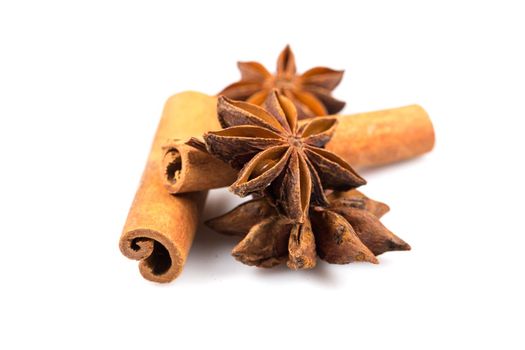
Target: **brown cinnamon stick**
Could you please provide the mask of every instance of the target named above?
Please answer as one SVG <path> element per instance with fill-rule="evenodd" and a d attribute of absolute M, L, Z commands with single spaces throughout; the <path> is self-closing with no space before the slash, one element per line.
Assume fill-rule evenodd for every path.
<path fill-rule="evenodd" d="M 184 92 L 171 97 L 166 103 L 153 143 L 141 181 L 128 215 L 119 244 L 121 252 L 130 259 L 140 260 L 139 267 L 140 273 L 148 280 L 159 282 L 169 282 L 179 275 L 186 259 L 195 234 L 206 195 L 206 191 L 174 196 L 170 195 L 166 190 L 159 174 L 164 154 L 162 145 L 172 138 L 186 139 L 192 136 L 200 136 L 206 131 L 220 128 L 215 113 L 216 98 L 194 92 Z"/>
<path fill-rule="evenodd" d="M 359 168 L 372 167 L 396 162 L 416 157 L 432 150 L 435 142 L 435 138 L 433 126 L 429 117 L 425 110 L 420 105 L 412 105 L 402 107 L 338 117 L 339 124 L 334 135 L 325 148 L 339 155 L 354 167 Z"/>
<path fill-rule="evenodd" d="M 238 172 L 233 169 L 225 163 L 210 155 L 206 152 L 199 150 L 187 144 L 182 141 L 171 141 L 164 146 L 164 156 L 161 169 L 165 187 L 169 192 L 173 194 L 200 191 L 227 186 L 235 180 Z"/>
<path fill-rule="evenodd" d="M 326 148 L 342 157 L 355 168 L 371 167 L 400 161 L 418 156 L 430 151 L 434 145 L 434 130 L 428 115 L 423 108 L 417 105 L 403 107 L 353 115 L 338 116 L 339 124 L 335 133 Z M 182 193 L 223 187 L 231 185 L 236 180 L 236 173 L 226 164 L 219 161 L 204 151 L 187 145 L 183 142 L 173 142 L 165 145 L 165 154 L 162 177 L 166 188 L 172 193 Z M 215 114 L 215 108 L 208 113 Z M 173 169 L 176 169 L 175 175 Z"/>

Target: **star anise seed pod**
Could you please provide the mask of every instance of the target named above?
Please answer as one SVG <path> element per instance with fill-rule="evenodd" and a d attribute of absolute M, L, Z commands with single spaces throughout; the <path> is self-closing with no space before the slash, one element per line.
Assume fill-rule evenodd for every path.
<path fill-rule="evenodd" d="M 230 187 L 231 191 L 242 197 L 252 194 L 261 195 L 270 195 L 284 215 L 296 222 L 302 222 L 310 204 L 322 206 L 328 203 L 323 190 L 328 189 L 343 191 L 358 187 L 366 183 L 345 161 L 336 155 L 322 148 L 330 139 L 338 122 L 335 117 L 313 118 L 300 125 L 297 120 L 297 111 L 291 101 L 274 90 L 267 98 L 262 108 L 246 102 L 233 101 L 225 97 L 218 97 L 218 117 L 223 130 L 205 133 L 204 138 L 208 152 L 238 169 L 241 168 L 237 179 Z"/>
<path fill-rule="evenodd" d="M 342 264 L 358 261 L 378 262 L 376 256 L 388 251 L 403 250 L 410 250 L 410 246 L 383 226 L 378 219 L 389 210 L 387 205 L 368 198 L 355 189 L 347 192 L 335 192 L 327 196 L 331 201 L 327 208 L 312 208 L 310 212 L 311 222 L 307 218 L 303 224 L 292 223 L 281 216 L 268 198 L 258 198 L 242 204 L 226 214 L 207 221 L 208 226 L 218 232 L 230 235 L 237 235 L 243 238 L 232 251 L 232 255 L 238 260 L 246 264 L 262 267 L 271 267 L 284 262 L 292 269 L 313 268 L 316 263 L 316 256 L 330 263 Z"/>
<path fill-rule="evenodd" d="M 238 67 L 241 73 L 241 80 L 226 87 L 220 94 L 236 100 L 241 100 L 256 104 L 261 106 L 274 88 L 287 97 L 293 102 L 299 113 L 299 119 L 336 113 L 342 110 L 345 103 L 332 97 L 331 93 L 340 82 L 343 76 L 344 71 L 339 71 L 324 67 L 314 67 L 301 75 L 297 74 L 294 55 L 290 47 L 286 46 L 279 56 L 277 63 L 277 71 L 274 76 L 262 65 L 257 62 L 238 62 Z"/>

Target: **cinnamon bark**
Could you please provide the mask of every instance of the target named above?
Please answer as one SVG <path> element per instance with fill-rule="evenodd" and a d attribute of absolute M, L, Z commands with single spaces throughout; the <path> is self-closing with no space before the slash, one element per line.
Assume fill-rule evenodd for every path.
<path fill-rule="evenodd" d="M 193 240 L 207 192 L 206 191 L 173 196 L 168 193 L 159 174 L 164 154 L 162 147 L 167 141 L 173 138 L 187 139 L 192 136 L 199 136 L 208 130 L 221 128 L 215 115 L 216 99 L 197 92 L 184 92 L 171 97 L 166 103 L 151 149 L 141 181 L 128 215 L 120 240 L 119 246 L 122 253 L 130 259 L 140 260 L 139 269 L 144 278 L 157 282 L 168 282 L 176 278 L 181 272 Z"/>
<path fill-rule="evenodd" d="M 412 105 L 402 107 L 338 117 L 339 124 L 334 135 L 325 148 L 339 155 L 354 167 L 359 168 L 365 168 L 388 164 L 416 157 L 432 150 L 435 142 L 435 138 L 433 126 L 427 113 L 420 105 Z"/>
<path fill-rule="evenodd" d="M 327 145 L 326 149 L 340 156 L 354 167 L 359 169 L 392 163 L 416 157 L 432 150 L 435 140 L 433 127 L 429 117 L 425 110 L 416 104 L 402 107 L 358 114 L 337 116 L 339 123 L 335 133 Z M 172 193 L 182 193 L 223 187 L 231 185 L 236 179 L 237 173 L 231 169 L 229 165 L 218 160 L 202 150 L 187 145 L 183 142 L 173 142 L 165 145 L 165 154 L 162 177 L 166 188 Z M 209 113 L 216 115 L 215 103 Z M 172 169 L 177 169 L 175 175 Z M 215 97 L 209 97 L 215 101 Z"/>
<path fill-rule="evenodd" d="M 233 182 L 237 176 L 238 172 L 222 161 L 210 155 L 187 144 L 182 141 L 172 141 L 163 146 L 164 156 L 161 171 L 161 176 L 168 191 L 173 194 L 200 191 L 227 186 Z"/>

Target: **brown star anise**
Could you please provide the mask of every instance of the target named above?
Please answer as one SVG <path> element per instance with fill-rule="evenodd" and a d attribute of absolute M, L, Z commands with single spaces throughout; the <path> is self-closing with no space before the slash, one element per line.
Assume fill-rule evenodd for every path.
<path fill-rule="evenodd" d="M 297 112 L 292 102 L 274 90 L 268 95 L 263 108 L 246 102 L 233 101 L 225 97 L 218 97 L 218 116 L 223 130 L 205 133 L 204 138 L 208 152 L 238 169 L 241 168 L 237 179 L 230 187 L 231 191 L 242 197 L 250 194 L 269 195 L 274 199 L 278 209 L 287 217 L 296 222 L 302 222 L 311 204 L 322 206 L 328 204 L 323 190 L 330 189 L 342 191 L 355 188 L 366 183 L 345 161 L 336 155 L 322 148 L 330 140 L 338 121 L 332 117 L 313 118 L 300 125 L 297 120 Z"/>
<path fill-rule="evenodd" d="M 331 92 L 341 81 L 344 71 L 339 71 L 324 67 L 315 67 L 300 75 L 296 74 L 296 67 L 294 55 L 290 47 L 286 46 L 279 56 L 277 63 L 277 71 L 274 76 L 262 65 L 257 62 L 238 62 L 238 67 L 241 73 L 241 80 L 226 87 L 220 94 L 236 100 L 244 100 L 261 106 L 274 87 L 291 100 L 297 108 L 299 119 L 337 113 L 344 107 L 345 103 L 332 97 Z"/>
<path fill-rule="evenodd" d="M 330 263 L 344 264 L 356 261 L 365 261 L 378 264 L 376 256 L 388 251 L 403 250 L 410 250 L 410 246 L 383 226 L 378 219 L 389 210 L 387 205 L 368 198 L 356 190 L 344 192 L 334 192 L 328 195 L 330 203 L 326 208 L 314 207 L 310 210 L 311 223 L 307 218 L 302 224 L 293 223 L 280 215 L 271 201 L 265 197 L 252 200 L 242 204 L 226 214 L 205 222 L 209 227 L 223 234 L 243 236 L 243 238 L 232 251 L 232 255 L 238 260 L 246 264 L 262 267 L 271 267 L 286 261 L 291 269 L 312 268 L 316 265 L 316 256 Z"/>

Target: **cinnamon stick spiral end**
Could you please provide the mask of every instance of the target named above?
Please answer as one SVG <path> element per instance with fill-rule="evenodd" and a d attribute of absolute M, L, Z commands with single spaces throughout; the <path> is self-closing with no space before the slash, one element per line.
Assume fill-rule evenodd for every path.
<path fill-rule="evenodd" d="M 119 243 L 119 247 L 123 255 L 131 259 L 140 261 L 139 266 L 139 271 L 145 279 L 155 282 L 164 283 L 171 282 L 181 273 L 183 264 L 184 263 L 180 249 L 158 232 L 146 229 L 138 229 L 129 232 L 125 232 Z"/>

